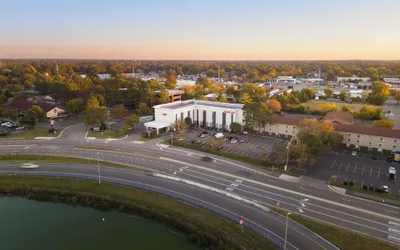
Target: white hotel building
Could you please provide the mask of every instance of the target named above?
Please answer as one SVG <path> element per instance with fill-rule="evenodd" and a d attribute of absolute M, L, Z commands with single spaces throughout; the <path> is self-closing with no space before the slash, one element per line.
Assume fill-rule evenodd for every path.
<path fill-rule="evenodd" d="M 153 129 L 157 131 L 157 133 L 167 131 L 170 126 L 180 119 L 184 119 L 189 116 L 192 120 L 192 124 L 199 125 L 205 127 L 222 128 L 220 129 L 230 130 L 230 124 L 234 122 L 241 124 L 243 124 L 243 104 L 236 104 L 207 101 L 195 100 L 189 100 L 185 101 L 180 101 L 158 105 L 154 106 L 155 121 L 145 123 L 146 130 Z"/>

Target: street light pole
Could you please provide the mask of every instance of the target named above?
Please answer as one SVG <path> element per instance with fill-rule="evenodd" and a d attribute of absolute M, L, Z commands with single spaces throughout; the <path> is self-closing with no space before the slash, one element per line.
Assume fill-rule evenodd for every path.
<path fill-rule="evenodd" d="M 97 152 L 97 159 L 98 173 L 98 183 L 101 184 L 100 174 L 99 159 L 99 153 L 101 152 Z"/>
<path fill-rule="evenodd" d="M 287 169 L 289 157 L 289 154 L 291 142 L 289 141 L 286 148 L 287 150 L 286 165 L 284 166 L 284 170 L 286 173 Z"/>
<path fill-rule="evenodd" d="M 291 213 L 290 211 L 289 213 L 287 213 L 286 219 L 285 234 L 285 235 L 284 250 L 286 250 L 287 240 L 287 234 L 288 222 L 288 218 Z"/>

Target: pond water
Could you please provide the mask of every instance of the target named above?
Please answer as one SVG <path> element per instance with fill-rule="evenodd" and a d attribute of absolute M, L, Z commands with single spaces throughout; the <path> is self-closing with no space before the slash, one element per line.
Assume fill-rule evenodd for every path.
<path fill-rule="evenodd" d="M 67 250 L 108 249 L 117 250 L 121 249 L 154 250 L 175 250 L 179 249 L 190 250 L 200 249 L 188 241 L 185 234 L 164 224 L 132 215 L 124 215 L 116 211 L 105 212 L 86 207 L 75 207 L 70 205 L 41 202 L 20 198 L 0 198 L 0 250 Z"/>

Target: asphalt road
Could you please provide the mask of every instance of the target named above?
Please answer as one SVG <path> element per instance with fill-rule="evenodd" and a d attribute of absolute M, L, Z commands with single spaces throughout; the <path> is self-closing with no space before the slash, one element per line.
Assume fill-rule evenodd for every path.
<path fill-rule="evenodd" d="M 160 178 L 154 177 L 150 175 L 125 169 L 120 169 L 105 167 L 101 167 L 100 173 L 102 177 L 107 177 L 149 184 L 158 187 L 181 193 L 201 200 L 226 209 L 241 216 L 245 220 L 252 221 L 265 228 L 267 228 L 274 233 L 284 239 L 285 227 L 285 218 L 274 213 L 264 212 L 260 210 L 222 195 L 206 190 L 197 188 L 193 186 Z M 329 247 L 329 244 L 325 243 L 308 232 L 300 228 L 294 224 L 288 228 L 288 235 L 289 249 L 334 249 Z M 40 163 L 40 167 L 33 171 L 38 172 L 71 173 L 93 175 L 97 175 L 97 166 L 87 165 Z M 2 171 L 27 171 L 19 169 L 19 163 L 0 163 L 0 167 Z"/>
<path fill-rule="evenodd" d="M 332 191 L 326 186 L 326 182 L 305 177 L 298 179 L 287 178 L 283 181 L 281 176 L 264 171 L 245 164 L 213 156 L 216 162 L 205 162 L 200 159 L 203 153 L 175 148 L 165 148 L 153 141 L 145 144 L 135 144 L 129 139 L 104 143 L 104 141 L 86 141 L 83 134 L 80 140 L 73 140 L 75 130 L 68 130 L 68 134 L 64 133 L 61 138 L 49 141 L 9 141 L 0 143 L 0 152 L 5 153 L 23 153 L 47 155 L 60 155 L 96 159 L 98 152 L 73 148 L 76 145 L 102 147 L 110 149 L 133 150 L 138 154 L 130 154 L 122 152 L 111 152 L 101 151 L 98 155 L 99 159 L 129 165 L 148 168 L 198 182 L 221 189 L 255 200 L 271 205 L 276 205 L 278 201 L 281 208 L 298 213 L 352 230 L 367 234 L 395 244 L 400 244 L 399 230 L 394 226 L 400 223 L 400 212 L 399 208 L 376 203 L 349 196 L 345 196 Z M 275 224 L 270 224 L 267 228 L 274 228 Z M 151 154 L 151 156 L 146 156 L 142 153 Z M 187 187 L 181 187 L 182 191 Z"/>

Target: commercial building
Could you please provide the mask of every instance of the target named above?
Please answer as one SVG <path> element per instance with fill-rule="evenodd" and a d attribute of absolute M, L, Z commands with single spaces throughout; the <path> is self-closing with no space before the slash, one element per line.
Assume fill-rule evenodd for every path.
<path fill-rule="evenodd" d="M 181 101 L 153 106 L 154 110 L 155 120 L 144 124 L 147 131 L 151 130 L 155 130 L 157 133 L 167 131 L 171 125 L 175 123 L 180 119 L 185 119 L 186 117 L 190 117 L 193 124 L 205 127 L 210 127 L 228 130 L 230 129 L 230 124 L 234 122 L 241 124 L 243 124 L 243 104 L 224 103 L 207 101 L 195 100 L 189 100 L 185 101 Z"/>
<path fill-rule="evenodd" d="M 359 77 L 354 76 L 350 77 L 337 77 L 337 82 L 345 82 L 349 81 L 354 82 L 358 81 L 359 82 L 369 82 L 371 81 L 369 77 Z"/>

